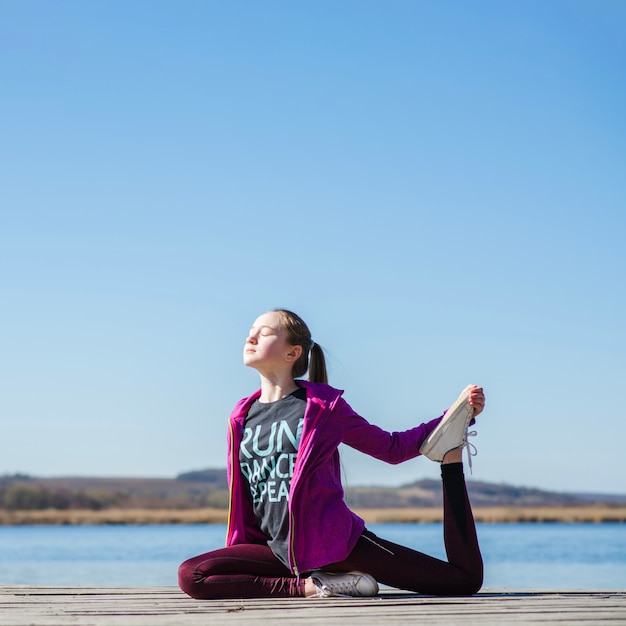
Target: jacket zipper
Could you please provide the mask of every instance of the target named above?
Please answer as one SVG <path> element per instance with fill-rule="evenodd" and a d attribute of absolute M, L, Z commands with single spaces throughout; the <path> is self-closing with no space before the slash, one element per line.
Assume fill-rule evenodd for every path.
<path fill-rule="evenodd" d="M 290 512 L 290 531 L 289 554 L 289 558 L 293 572 L 296 576 L 298 585 L 300 582 L 300 575 L 299 571 L 295 557 L 294 540 L 294 517 L 293 512 Z"/>
<path fill-rule="evenodd" d="M 229 542 L 232 530 L 232 525 L 234 518 L 234 486 L 233 484 L 236 479 L 234 472 L 234 445 L 235 447 L 234 438 L 234 430 L 231 422 L 229 420 L 229 425 L 231 445 L 229 462 L 231 466 L 230 469 L 231 479 L 229 487 L 229 499 L 228 522 L 226 538 Z"/>
<path fill-rule="evenodd" d="M 289 551 L 288 555 L 290 564 L 293 572 L 296 576 L 298 585 L 300 582 L 300 574 L 297 562 L 295 556 L 295 534 L 294 530 L 295 526 L 295 516 L 293 512 L 293 499 L 294 491 L 290 495 L 289 506 L 290 510 L 289 512 L 290 516 L 289 535 Z M 298 451 L 298 456 L 304 448 L 304 441 L 301 441 Z M 307 409 L 305 409 L 305 415 L 309 406 L 307 403 Z M 297 458 L 296 463 L 297 468 L 299 463 Z M 308 443 L 309 439 L 308 437 L 306 443 Z"/>

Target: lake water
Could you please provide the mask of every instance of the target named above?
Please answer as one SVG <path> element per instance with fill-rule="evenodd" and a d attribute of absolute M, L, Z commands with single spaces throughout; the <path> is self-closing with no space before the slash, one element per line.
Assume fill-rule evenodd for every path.
<path fill-rule="evenodd" d="M 154 526 L 32 526 L 0 527 L 0 584 L 115 586 L 177 585 L 177 565 L 186 558 L 223 546 L 225 529 L 223 525 L 160 525 Z M 485 589 L 587 589 L 626 590 L 626 524 L 478 524 L 478 533 L 485 563 Z M 409 546 L 440 558 L 445 558 L 441 524 L 373 524 L 368 527 L 381 537 Z"/>

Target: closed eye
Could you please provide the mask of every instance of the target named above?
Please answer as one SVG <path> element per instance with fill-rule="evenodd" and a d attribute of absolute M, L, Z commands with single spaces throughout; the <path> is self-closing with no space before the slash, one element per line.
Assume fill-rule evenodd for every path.
<path fill-rule="evenodd" d="M 262 336 L 268 336 L 275 335 L 277 331 L 273 328 L 269 326 L 264 326 L 256 330 L 253 326 L 250 330 L 250 335 L 252 335 L 256 332 Z"/>

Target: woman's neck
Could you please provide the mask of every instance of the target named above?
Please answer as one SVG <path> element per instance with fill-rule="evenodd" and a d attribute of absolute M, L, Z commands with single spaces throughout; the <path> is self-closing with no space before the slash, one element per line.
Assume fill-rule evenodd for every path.
<path fill-rule="evenodd" d="M 261 383 L 261 395 L 258 400 L 263 403 L 270 403 L 281 399 L 289 395 L 299 388 L 290 374 L 287 376 L 267 376 L 260 373 Z"/>

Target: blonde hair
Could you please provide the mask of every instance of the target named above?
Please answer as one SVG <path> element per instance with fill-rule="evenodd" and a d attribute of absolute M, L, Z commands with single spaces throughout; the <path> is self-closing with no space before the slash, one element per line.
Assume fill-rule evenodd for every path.
<path fill-rule="evenodd" d="M 320 345 L 312 340 L 311 333 L 307 325 L 297 314 L 285 309 L 274 309 L 273 312 L 279 314 L 281 326 L 287 332 L 287 340 L 290 345 L 298 345 L 302 347 L 302 354 L 292 367 L 292 374 L 294 378 L 302 377 L 308 372 L 308 381 L 314 382 L 328 383 L 327 372 L 324 353 Z"/>

